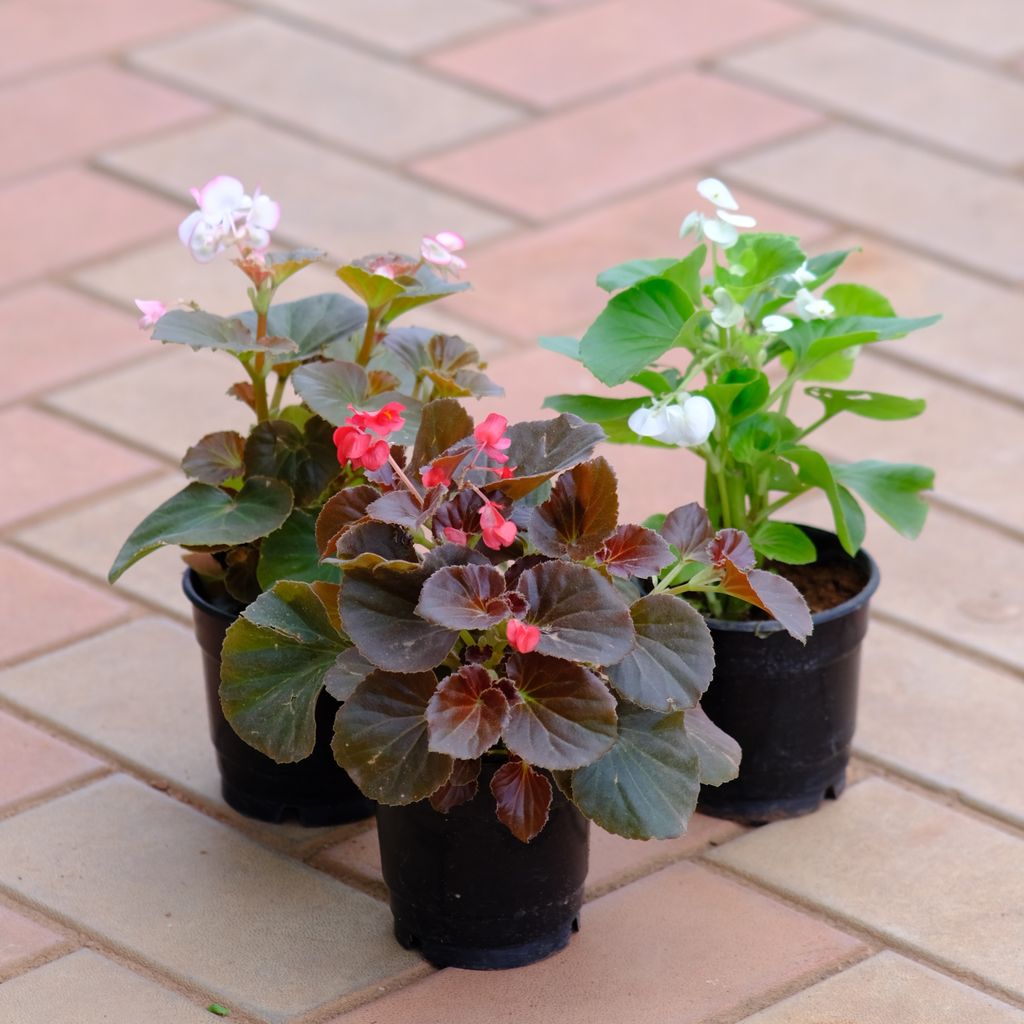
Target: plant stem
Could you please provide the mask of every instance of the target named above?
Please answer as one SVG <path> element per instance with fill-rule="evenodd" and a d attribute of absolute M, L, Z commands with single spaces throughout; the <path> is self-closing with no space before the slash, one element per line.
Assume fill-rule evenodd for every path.
<path fill-rule="evenodd" d="M 280 410 L 280 406 L 283 396 L 287 380 L 286 376 L 278 375 L 277 381 L 274 390 L 271 401 L 271 412 L 277 414 Z"/>
<path fill-rule="evenodd" d="M 378 309 L 368 309 L 366 326 L 362 343 L 354 362 L 363 367 L 367 366 L 372 356 L 376 341 L 377 326 L 382 310 Z"/>
<path fill-rule="evenodd" d="M 388 461 L 394 471 L 409 491 L 418 505 L 422 506 L 422 499 L 419 493 L 397 462 L 389 453 Z"/>
<path fill-rule="evenodd" d="M 765 507 L 763 511 L 762 518 L 767 519 L 774 513 L 796 498 L 810 490 L 812 486 L 808 485 L 786 495 Z"/>
<path fill-rule="evenodd" d="M 258 422 L 263 422 L 269 419 L 266 388 L 265 352 L 257 351 L 254 359 L 253 374 L 254 405 Z M 267 323 L 267 311 L 264 309 L 257 311 L 257 318 L 256 343 L 258 344 L 266 337 Z"/>

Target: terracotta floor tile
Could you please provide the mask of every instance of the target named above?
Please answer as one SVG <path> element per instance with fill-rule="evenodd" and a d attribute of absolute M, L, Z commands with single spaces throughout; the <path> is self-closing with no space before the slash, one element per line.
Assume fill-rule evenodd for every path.
<path fill-rule="evenodd" d="M 491 244 L 474 255 L 467 275 L 474 285 L 473 291 L 459 297 L 458 314 L 533 345 L 541 335 L 571 334 L 584 328 L 603 307 L 608 295 L 595 285 L 598 272 L 629 259 L 686 254 L 689 245 L 678 240 L 678 226 L 687 212 L 703 204 L 695 192 L 697 177 L 686 177 L 667 185 L 554 225 Z M 738 188 L 735 194 L 744 209 L 757 217 L 761 229 L 801 235 L 811 245 L 829 232 L 826 223 L 781 207 Z"/>
<path fill-rule="evenodd" d="M 104 304 L 92 301 L 64 288 L 41 283 L 0 298 L 0 356 L 5 370 L 0 380 L 0 402 L 4 403 L 66 383 L 71 380 L 143 355 L 151 342 L 138 330 L 135 318 L 114 311 Z"/>
<path fill-rule="evenodd" d="M 132 58 L 138 66 L 215 96 L 258 115 L 268 116 L 388 161 L 456 144 L 475 135 L 514 123 L 521 116 L 513 106 L 488 98 L 416 68 L 384 59 L 315 32 L 300 31 L 279 21 L 253 15 L 139 51 Z M 267 88 L 267 68 L 302 68 L 302 74 L 282 74 Z"/>
<path fill-rule="evenodd" d="M 64 784 L 101 767 L 102 763 L 90 755 L 0 710 L 0 806 L 17 802 Z"/>
<path fill-rule="evenodd" d="M 31 960 L 66 941 L 61 935 L 29 918 L 0 904 L 0 971 L 5 971 L 27 961 Z"/>
<path fill-rule="evenodd" d="M 332 266 L 370 252 L 415 250 L 422 235 L 448 228 L 459 232 L 473 251 L 481 242 L 508 231 L 512 226 L 506 218 L 444 192 L 352 158 L 245 117 L 228 116 L 106 154 L 101 162 L 114 170 L 188 202 L 188 189 L 207 180 L 215 169 L 258 185 L 282 205 L 282 217 L 275 236 L 329 251 Z M 214 268 L 207 265 L 197 268 L 203 273 Z"/>
<path fill-rule="evenodd" d="M 101 146 L 158 131 L 209 113 L 212 108 L 199 100 L 110 65 L 92 64 L 56 72 L 0 89 L 0 122 L 4 123 L 5 141 L 0 154 L 0 177 L 11 177 L 87 154 Z"/>
<path fill-rule="evenodd" d="M 0 448 L 0 476 L 13 482 L 0 508 L 0 525 L 8 524 L 72 500 L 83 498 L 109 486 L 127 481 L 158 468 L 158 464 L 147 458 L 50 415 L 22 407 L 14 407 L 0 413 L 0 433 L 18 441 Z"/>
<path fill-rule="evenodd" d="M 4 223 L 6 244 L 0 254 L 0 280 L 6 288 L 36 276 L 108 254 L 118 249 L 159 235 L 161 231 L 172 232 L 183 215 L 184 209 L 116 182 L 110 178 L 91 171 L 72 169 L 54 172 L 0 189 L 0 223 Z"/>
<path fill-rule="evenodd" d="M 742 82 L 766 85 L 769 89 L 885 128 L 907 138 L 920 140 L 983 162 L 1010 169 L 1024 161 L 1024 140 L 1014 127 L 1024 121 L 1024 85 L 995 69 L 985 70 L 873 32 L 835 23 L 824 23 L 729 57 L 724 64 L 725 71 L 737 73 Z"/>
<path fill-rule="evenodd" d="M 4 39 L 4 57 L 0 67 L 0 78 L 14 77 L 34 70 L 85 56 L 107 52 L 123 45 L 140 42 L 148 38 L 191 28 L 228 16 L 232 8 L 207 0 L 177 0 L 169 4 L 151 3 L 141 4 L 133 0 L 90 0 L 87 7 L 78 0 L 9 0 L 0 6 L 0 38 Z"/>
<path fill-rule="evenodd" d="M 389 0 L 385 3 L 366 4 L 361 0 L 276 0 L 266 0 L 266 6 L 307 20 L 313 25 L 320 25 L 388 51 L 409 55 L 429 48 L 448 44 L 467 35 L 474 35 L 520 19 L 524 13 L 522 9 L 503 0 L 460 0 L 456 3 L 438 3 L 434 0 Z"/>
<path fill-rule="evenodd" d="M 541 107 L 553 108 L 682 62 L 695 60 L 806 23 L 807 15 L 773 0 L 720 0 L 715 5 L 682 4 L 677 0 L 610 0 L 490 34 L 480 39 L 430 56 L 429 63 L 439 69 Z M 636 26 L 643 25 L 643 44 L 638 46 Z"/>
<path fill-rule="evenodd" d="M 106 591 L 89 586 L 9 548 L 0 547 L 0 642 L 0 663 L 12 662 L 47 645 L 68 641 L 118 620 L 128 612 L 128 606 Z"/>
<path fill-rule="evenodd" d="M 593 1024 L 597 1021 L 636 1024 L 694 1024 L 733 1011 L 745 1002 L 851 956 L 862 948 L 859 942 L 763 896 L 692 865 L 676 865 L 601 898 L 585 909 L 581 930 L 567 950 L 543 962 L 514 971 L 496 972 L 443 971 L 335 1020 L 330 1024 L 428 1024 L 468 1024 L 486 1020 L 499 1024 L 530 1020 L 556 1021 L 560 1024 Z"/>
<path fill-rule="evenodd" d="M 570 213 L 741 150 L 809 128 L 819 121 L 818 115 L 793 104 L 771 98 L 707 74 L 683 72 L 601 101 L 522 126 L 415 164 L 413 169 L 426 179 L 457 185 L 461 190 L 519 214 L 540 220 Z"/>

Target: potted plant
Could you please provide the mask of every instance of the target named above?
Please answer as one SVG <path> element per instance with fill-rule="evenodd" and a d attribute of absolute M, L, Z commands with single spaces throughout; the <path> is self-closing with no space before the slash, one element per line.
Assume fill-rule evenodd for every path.
<path fill-rule="evenodd" d="M 813 610 L 814 635 L 804 647 L 748 607 L 712 593 L 694 599 L 711 624 L 717 656 L 714 684 L 705 703 L 714 720 L 741 743 L 744 764 L 737 780 L 701 795 L 702 811 L 751 823 L 809 812 L 843 789 L 855 722 L 859 649 L 867 624 L 868 602 L 878 583 L 878 569 L 862 547 L 866 525 L 861 499 L 904 536 L 917 536 L 928 509 L 921 492 L 933 486 L 933 471 L 923 466 L 878 461 L 836 462 L 811 445 L 811 434 L 840 413 L 886 421 L 919 416 L 926 404 L 920 400 L 835 386 L 851 375 L 859 347 L 904 336 L 938 318 L 899 318 L 884 295 L 857 283 L 834 284 L 820 293 L 850 253 L 837 250 L 808 258 L 794 236 L 740 231 L 754 226 L 722 182 L 706 178 L 697 190 L 717 208 L 715 214 L 690 213 L 679 232 L 696 244 L 684 258 L 644 259 L 621 264 L 599 275 L 596 282 L 613 296 L 581 339 L 547 338 L 541 344 L 580 361 L 605 385 L 635 384 L 640 392 L 624 397 L 561 394 L 544 404 L 600 424 L 613 442 L 688 448 L 705 461 L 705 500 L 712 530 L 735 527 L 749 534 L 756 562 L 797 583 Z M 813 489 L 827 497 L 834 521 L 834 534 L 783 521 L 790 502 Z M 798 423 L 789 405 L 798 387 L 820 404 L 819 412 Z"/>
<path fill-rule="evenodd" d="M 744 534 L 731 528 L 712 535 L 696 505 L 672 512 L 665 537 L 640 525 L 618 525 L 616 477 L 605 459 L 591 457 L 602 430 L 571 415 L 511 426 L 495 413 L 476 425 L 456 400 L 442 399 L 425 405 L 412 449 L 392 444 L 399 422 L 359 410 L 335 433 L 339 460 L 362 465 L 367 483 L 342 489 L 325 504 L 316 524 L 325 563 L 341 571 L 339 584 L 280 581 L 240 615 L 224 642 L 221 699 L 225 714 L 240 736 L 278 762 L 307 757 L 315 737 L 314 709 L 324 689 L 340 702 L 332 745 L 337 758 L 366 796 L 376 800 L 381 854 L 399 941 L 436 965 L 502 969 L 532 962 L 564 946 L 578 917 L 587 865 L 587 819 L 622 836 L 647 839 L 680 836 L 696 804 L 700 781 L 715 785 L 735 776 L 738 750 L 698 708 L 715 660 L 708 626 L 679 593 L 756 595 L 768 577 L 764 602 L 798 633 L 810 625 L 795 587 L 750 567 L 752 555 Z"/>
<path fill-rule="evenodd" d="M 306 825 L 332 824 L 372 814 L 372 806 L 334 762 L 329 743 L 336 704 L 326 695 L 318 709 L 322 739 L 303 765 L 278 765 L 241 742 L 223 719 L 219 701 L 220 653 L 225 631 L 241 610 L 282 577 L 314 581 L 332 575 L 318 564 L 314 526 L 319 510 L 332 495 L 361 477 L 338 463 L 331 433 L 349 414 L 349 404 L 386 411 L 400 398 L 406 410 L 405 431 L 412 438 L 421 403 L 439 395 L 492 395 L 502 393 L 485 375 L 476 348 L 461 339 L 418 328 L 395 328 L 394 322 L 401 313 L 469 287 L 446 279 L 445 274 L 464 268 L 461 237 L 448 232 L 423 239 L 420 258 L 391 253 L 377 254 L 343 265 L 336 274 L 357 297 L 327 292 L 291 302 L 274 303 L 279 287 L 297 273 L 326 256 L 317 250 L 269 252 L 270 232 L 279 224 L 279 205 L 258 190 L 249 196 L 238 179 L 220 175 L 192 193 L 199 207 L 180 224 L 179 237 L 197 261 L 208 262 L 228 250 L 248 282 L 249 312 L 223 317 L 192 305 L 168 311 L 160 301 L 138 300 L 141 328 L 152 327 L 155 340 L 226 352 L 237 361 L 243 379 L 228 391 L 252 410 L 254 421 L 246 436 L 230 429 L 206 435 L 186 452 L 181 465 L 190 483 L 147 516 L 123 543 L 108 576 L 112 583 L 137 560 L 161 546 L 174 543 L 186 548 L 184 590 L 193 607 L 196 635 L 203 654 L 211 727 L 227 803 L 243 814 L 277 822 L 292 812 Z"/>

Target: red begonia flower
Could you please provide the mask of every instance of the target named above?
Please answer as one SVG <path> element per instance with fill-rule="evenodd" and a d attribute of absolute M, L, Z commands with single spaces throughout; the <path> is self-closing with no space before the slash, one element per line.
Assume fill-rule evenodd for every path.
<path fill-rule="evenodd" d="M 506 463 L 509 457 L 503 453 L 511 444 L 511 439 L 503 436 L 508 424 L 507 419 L 499 414 L 492 413 L 487 416 L 485 420 L 474 428 L 474 434 L 477 444 L 486 455 L 500 463 Z"/>
<path fill-rule="evenodd" d="M 350 405 L 353 415 L 349 418 L 349 422 L 364 430 L 371 430 L 380 437 L 384 437 L 402 428 L 406 421 L 401 415 L 405 407 L 399 402 L 389 402 L 379 410 L 375 412 L 365 412 L 356 410 Z"/>
<path fill-rule="evenodd" d="M 498 550 L 511 544 L 516 538 L 518 529 L 515 523 L 505 519 L 494 502 L 487 501 L 480 511 L 479 515 L 482 531 L 483 543 L 494 550 Z"/>
<path fill-rule="evenodd" d="M 529 653 L 537 648 L 541 635 L 539 628 L 513 618 L 508 621 L 506 632 L 510 643 L 519 653 Z"/>
<path fill-rule="evenodd" d="M 421 470 L 421 477 L 424 484 L 428 488 L 434 487 L 440 485 L 449 486 L 452 480 L 451 476 L 442 465 L 433 464 Z"/>

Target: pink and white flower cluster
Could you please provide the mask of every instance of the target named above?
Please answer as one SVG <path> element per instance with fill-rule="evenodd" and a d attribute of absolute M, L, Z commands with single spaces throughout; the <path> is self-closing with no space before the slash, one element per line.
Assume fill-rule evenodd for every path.
<path fill-rule="evenodd" d="M 221 175 L 212 179 L 200 189 L 194 188 L 190 190 L 199 208 L 187 216 L 181 223 L 178 230 L 179 238 L 199 263 L 209 262 L 226 249 L 234 245 L 260 252 L 270 245 L 270 231 L 275 229 L 280 219 L 280 206 L 257 188 L 251 196 L 247 194 L 241 181 L 231 176 Z"/>

